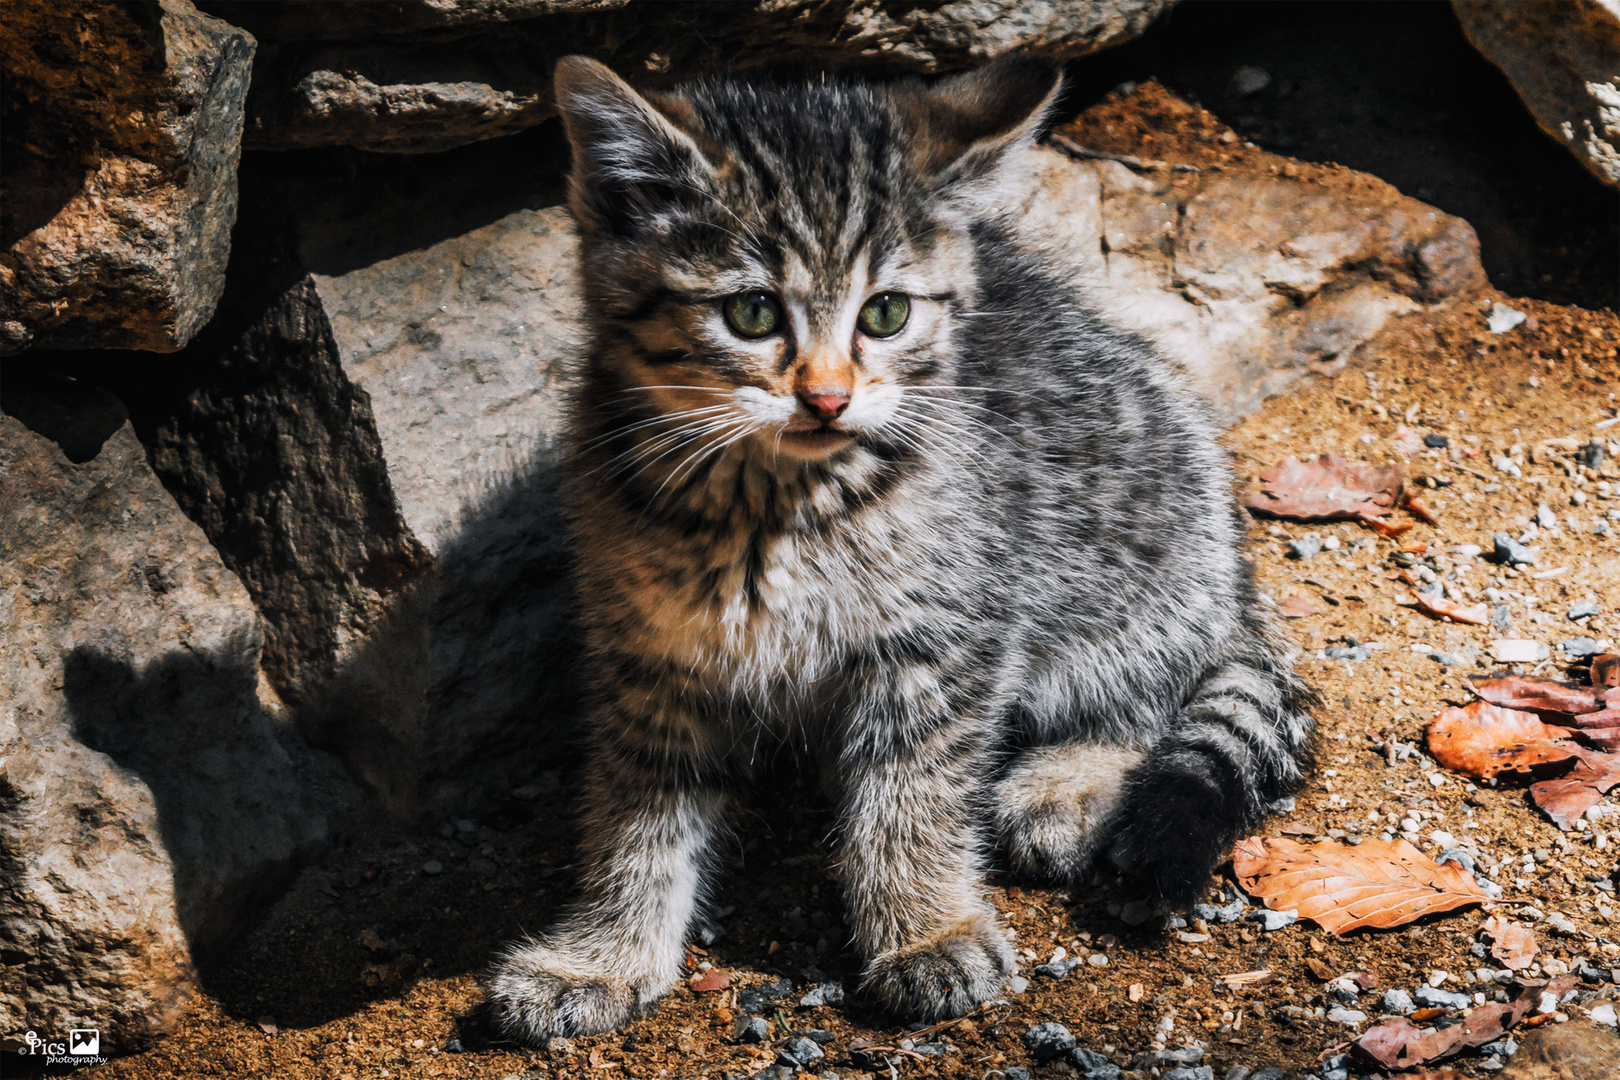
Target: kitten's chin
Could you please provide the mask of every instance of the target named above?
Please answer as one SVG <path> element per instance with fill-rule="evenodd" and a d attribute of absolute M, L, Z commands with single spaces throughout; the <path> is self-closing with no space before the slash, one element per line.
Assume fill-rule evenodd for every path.
<path fill-rule="evenodd" d="M 825 460 L 855 445 L 855 437 L 847 432 L 825 429 L 814 429 L 803 431 L 784 431 L 774 442 L 776 452 L 781 456 L 796 460 L 813 462 Z"/>

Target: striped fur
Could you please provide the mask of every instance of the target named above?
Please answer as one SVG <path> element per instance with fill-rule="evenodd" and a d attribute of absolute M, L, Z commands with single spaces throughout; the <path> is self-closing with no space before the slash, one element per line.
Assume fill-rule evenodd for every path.
<path fill-rule="evenodd" d="M 1017 58 L 942 83 L 766 85 L 724 80 L 642 97 L 595 62 L 573 57 L 558 66 L 557 95 L 576 151 L 571 201 L 580 225 L 593 354 L 572 414 L 570 494 L 595 696 L 581 898 L 556 929 L 510 948 L 489 984 L 494 1014 L 523 1041 L 605 1030 L 641 1012 L 671 987 L 727 806 L 761 763 L 783 746 L 810 747 L 837 790 L 844 903 L 871 997 L 904 1017 L 958 1016 L 1000 991 L 1014 955 L 979 880 L 995 833 L 1020 870 L 1070 881 L 1102 862 L 1142 877 L 1173 903 L 1191 899 L 1234 834 L 1301 779 L 1309 744 L 1308 692 L 1292 675 L 1262 617 L 1243 561 L 1228 472 L 1208 418 L 1142 342 L 1107 328 L 1061 283 L 1013 246 L 999 209 L 1027 174 L 1026 153 L 1059 84 L 1053 67 Z M 781 298 L 780 331 L 750 340 L 727 328 L 721 299 L 752 289 Z M 855 327 L 861 304 L 885 290 L 911 297 L 910 321 L 892 338 L 868 337 Z M 842 393 L 848 407 L 830 424 L 815 411 Z"/>

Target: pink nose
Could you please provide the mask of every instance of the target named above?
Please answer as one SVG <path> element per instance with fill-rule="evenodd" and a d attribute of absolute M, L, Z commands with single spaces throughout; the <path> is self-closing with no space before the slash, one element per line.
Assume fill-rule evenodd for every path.
<path fill-rule="evenodd" d="M 824 421 L 831 421 L 841 415 L 850 404 L 850 396 L 838 394 L 799 394 L 800 400 L 811 413 Z"/>

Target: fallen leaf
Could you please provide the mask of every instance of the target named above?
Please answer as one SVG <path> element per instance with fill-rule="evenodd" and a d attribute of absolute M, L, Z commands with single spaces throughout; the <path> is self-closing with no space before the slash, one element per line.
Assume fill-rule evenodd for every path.
<path fill-rule="evenodd" d="M 1441 765 L 1450 770 L 1478 778 L 1488 778 L 1510 771 L 1527 772 L 1533 767 L 1578 758 L 1583 752 L 1582 748 L 1567 738 L 1568 730 L 1543 724 L 1534 714 L 1501 707 L 1480 701 L 1462 708 L 1448 707 L 1427 726 L 1427 739 L 1430 752 Z"/>
<path fill-rule="evenodd" d="M 1377 518 L 1366 517 L 1357 519 L 1359 523 L 1388 538 L 1397 538 L 1413 528 L 1415 523 L 1409 521 L 1398 524 L 1394 524 Z"/>
<path fill-rule="evenodd" d="M 712 967 L 694 976 L 690 981 L 691 989 L 696 992 L 709 992 L 725 989 L 730 986 L 731 976 L 730 970 Z"/>
<path fill-rule="evenodd" d="M 1472 876 L 1453 863 L 1435 864 L 1405 840 L 1366 839 L 1358 846 L 1339 844 L 1308 845 L 1287 839 L 1248 837 L 1234 848 L 1234 867 L 1241 885 L 1275 911 L 1294 909 L 1336 935 L 1364 927 L 1388 928 L 1403 925 L 1419 918 L 1486 900 L 1487 896 Z"/>
<path fill-rule="evenodd" d="M 1260 475 L 1261 490 L 1250 496 L 1246 506 L 1257 515 L 1303 521 L 1354 520 L 1370 526 L 1392 513 L 1403 486 L 1405 472 L 1400 465 L 1377 466 L 1350 462 L 1337 454 L 1323 454 L 1313 460 L 1301 461 L 1291 457 L 1277 462 Z"/>
<path fill-rule="evenodd" d="M 1604 653 L 1593 657 L 1591 663 L 1591 680 L 1594 687 L 1620 687 L 1620 655 Z"/>
<path fill-rule="evenodd" d="M 1317 609 L 1307 599 L 1295 597 L 1283 601 L 1277 606 L 1278 613 L 1284 618 L 1291 619 L 1305 617 L 1319 613 Z"/>
<path fill-rule="evenodd" d="M 1601 711 L 1583 714 L 1575 717 L 1575 722 L 1578 726 L 1582 735 L 1591 741 L 1602 745 L 1620 748 L 1620 710 L 1611 706 Z"/>
<path fill-rule="evenodd" d="M 1315 828 L 1308 824 L 1296 822 L 1290 822 L 1281 827 L 1280 832 L 1285 835 L 1296 836 L 1304 836 L 1308 837 L 1317 835 Z"/>
<path fill-rule="evenodd" d="M 1575 767 L 1562 776 L 1532 784 L 1530 790 L 1532 800 L 1561 830 L 1568 831 L 1589 808 L 1599 802 L 1606 793 L 1620 783 L 1620 755 L 1583 749 Z"/>
<path fill-rule="evenodd" d="M 258 1027 L 266 1034 L 271 1035 L 277 1034 L 279 1030 L 278 1024 L 273 1016 L 265 1015 L 258 1018 L 256 1022 Z"/>
<path fill-rule="evenodd" d="M 1351 1044 L 1378 1065 L 1397 1070 L 1409 1069 L 1455 1053 L 1463 1048 L 1479 1046 L 1502 1037 L 1524 1013 L 1519 1005 L 1489 1004 L 1471 1011 L 1460 1024 L 1431 1030 L 1418 1027 L 1402 1016 L 1379 1022 L 1355 1040 Z"/>
<path fill-rule="evenodd" d="M 1521 970 L 1528 967 L 1538 950 L 1534 934 L 1529 928 L 1500 916 L 1493 916 L 1484 923 L 1484 930 L 1493 940 L 1490 950 L 1491 955 L 1506 968 L 1513 970 Z"/>
<path fill-rule="evenodd" d="M 1446 1007 L 1428 1007 L 1415 1009 L 1408 1018 L 1414 1022 L 1420 1023 L 1449 1014 L 1452 1010 Z"/>
<path fill-rule="evenodd" d="M 1407 492 L 1402 501 L 1402 506 L 1415 517 L 1431 526 L 1438 526 L 1439 522 L 1437 516 L 1415 497 Z"/>
<path fill-rule="evenodd" d="M 1486 605 L 1465 606 L 1438 596 L 1431 596 L 1421 593 L 1415 594 L 1417 610 L 1437 618 L 1448 618 L 1455 622 L 1473 625 L 1486 625 L 1490 621 Z"/>
<path fill-rule="evenodd" d="M 1472 690 L 1490 704 L 1509 708 L 1576 715 L 1598 711 L 1604 707 L 1592 689 L 1558 681 L 1515 676 L 1473 680 Z"/>

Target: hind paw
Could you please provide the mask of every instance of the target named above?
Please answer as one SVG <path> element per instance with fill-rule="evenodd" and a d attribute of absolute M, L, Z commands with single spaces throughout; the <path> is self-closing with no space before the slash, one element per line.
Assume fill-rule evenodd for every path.
<path fill-rule="evenodd" d="M 1000 993 L 1016 964 L 1008 933 L 986 915 L 904 951 L 880 957 L 869 965 L 863 988 L 893 1014 L 932 1022 L 964 1015 Z"/>
<path fill-rule="evenodd" d="M 496 1025 L 509 1036 L 529 1045 L 540 1045 L 553 1036 L 572 1037 L 599 1033 L 616 1028 L 642 1014 L 661 992 L 646 993 L 625 980 L 604 973 L 583 971 L 571 966 L 564 955 L 537 944 L 514 949 L 498 966 L 487 984 L 487 997 Z"/>

